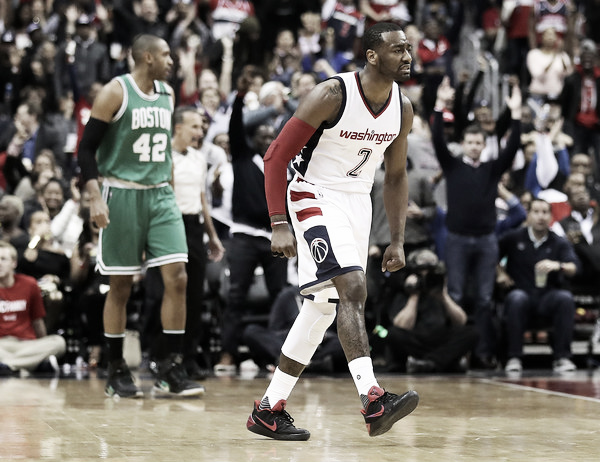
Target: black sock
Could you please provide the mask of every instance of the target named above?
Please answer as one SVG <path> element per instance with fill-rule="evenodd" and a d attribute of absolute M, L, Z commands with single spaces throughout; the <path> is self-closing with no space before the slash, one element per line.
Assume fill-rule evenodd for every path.
<path fill-rule="evenodd" d="M 160 358 L 163 359 L 176 356 L 181 356 L 183 351 L 184 332 L 176 332 L 178 333 L 168 332 L 168 333 L 163 331 L 162 334 L 163 341 L 162 344 L 162 350 L 160 353 Z"/>
<path fill-rule="evenodd" d="M 117 362 L 123 360 L 123 349 L 125 333 L 121 336 L 105 336 L 106 343 L 107 347 L 107 360 L 112 363 Z"/>

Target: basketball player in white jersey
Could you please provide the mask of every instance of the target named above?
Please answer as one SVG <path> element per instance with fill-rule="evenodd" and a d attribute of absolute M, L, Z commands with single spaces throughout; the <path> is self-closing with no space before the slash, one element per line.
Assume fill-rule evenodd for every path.
<path fill-rule="evenodd" d="M 416 408 L 419 398 L 415 390 L 398 395 L 382 390 L 374 375 L 364 317 L 364 307 L 367 294 L 365 273 L 371 217 L 370 193 L 375 171 L 382 159 L 385 163 L 384 201 L 391 232 L 391 241 L 383 256 L 382 271 L 397 271 L 405 265 L 403 246 L 408 194 L 406 165 L 407 153 L 407 136 L 412 127 L 413 111 L 410 101 L 400 91 L 397 82 L 410 78 L 411 48 L 405 34 L 397 24 L 378 23 L 365 32 L 363 39 L 366 63 L 361 71 L 340 74 L 317 85 L 305 98 L 265 155 L 265 187 L 273 231 L 271 248 L 274 255 L 290 258 L 298 254 L 299 284 L 304 300 L 302 308 L 283 346 L 278 366 L 262 400 L 256 402 L 247 423 L 249 431 L 280 440 L 307 440 L 311 433 L 293 425 L 293 420 L 285 409 L 287 400 L 301 373 L 309 363 L 325 332 L 337 315 L 337 330 L 363 407 L 362 412 L 370 437 L 386 433 L 396 421 L 406 416 Z M 286 190 L 286 168 L 290 159 L 296 172 L 287 194 L 287 203 L 294 234 L 288 224 L 285 204 Z"/>

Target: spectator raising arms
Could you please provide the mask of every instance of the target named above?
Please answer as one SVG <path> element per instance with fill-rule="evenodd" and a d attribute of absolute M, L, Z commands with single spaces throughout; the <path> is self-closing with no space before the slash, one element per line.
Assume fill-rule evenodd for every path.
<path fill-rule="evenodd" d="M 506 102 L 511 112 L 510 136 L 505 147 L 493 161 L 481 162 L 480 157 L 485 145 L 485 134 L 480 126 L 469 126 L 462 135 L 462 156 L 456 157 L 451 154 L 444 138 L 443 119 L 443 108 L 450 106 L 455 94 L 448 77 L 444 78 L 437 91 L 432 130 L 435 152 L 446 179 L 447 207 L 446 224 L 448 231 L 445 247 L 445 259 L 448 271 L 448 293 L 457 304 L 465 307 L 467 283 L 474 279 L 473 314 L 479 337 L 475 363 L 486 368 L 495 368 L 495 333 L 493 327 L 493 305 L 492 300 L 498 249 L 495 231 L 496 221 L 496 210 L 495 203 L 498 192 L 498 184 L 503 173 L 509 169 L 520 145 L 521 92 L 518 85 L 513 85 L 510 97 Z"/>

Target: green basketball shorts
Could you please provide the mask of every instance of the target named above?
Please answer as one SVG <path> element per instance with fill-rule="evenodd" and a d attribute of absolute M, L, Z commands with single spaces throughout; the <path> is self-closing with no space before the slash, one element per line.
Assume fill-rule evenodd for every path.
<path fill-rule="evenodd" d="M 131 275 L 141 273 L 144 267 L 162 266 L 170 263 L 187 262 L 188 251 L 184 226 L 181 213 L 176 203 L 174 193 L 170 185 L 147 189 L 125 189 L 103 186 L 103 196 L 108 205 L 110 224 L 100 231 L 100 242 L 97 268 L 102 275 Z"/>

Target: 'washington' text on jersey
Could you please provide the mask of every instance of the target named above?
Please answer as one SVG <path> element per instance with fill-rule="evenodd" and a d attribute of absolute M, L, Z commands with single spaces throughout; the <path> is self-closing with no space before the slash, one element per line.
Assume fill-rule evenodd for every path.
<path fill-rule="evenodd" d="M 356 140 L 375 141 L 377 145 L 386 142 L 390 142 L 394 140 L 398 133 L 375 133 L 375 131 L 367 128 L 364 132 L 348 131 L 340 130 L 340 137 L 348 139 Z"/>
<path fill-rule="evenodd" d="M 330 122 L 323 122 L 293 161 L 292 166 L 303 180 L 318 186 L 351 193 L 366 194 L 370 193 L 375 173 L 384 158 L 386 150 L 397 140 L 401 130 L 402 120 L 402 97 L 398 85 L 394 83 L 385 102 L 377 110 L 373 110 L 364 94 L 360 81 L 358 72 L 347 72 L 331 78 L 337 79 L 342 96 L 341 107 L 334 120 Z"/>

